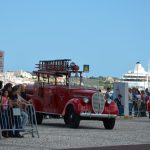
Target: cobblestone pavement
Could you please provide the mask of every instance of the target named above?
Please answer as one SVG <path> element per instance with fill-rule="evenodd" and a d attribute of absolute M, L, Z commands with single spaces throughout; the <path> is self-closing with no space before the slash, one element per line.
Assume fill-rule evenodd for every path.
<path fill-rule="evenodd" d="M 25 135 L 25 137 L 20 139 L 18 138 L 4 138 L 0 139 L 0 149 L 5 150 L 27 150 L 25 149 L 32 150 L 40 150 L 61 149 L 78 148 L 95 147 L 99 147 L 115 145 L 129 145 L 146 144 L 150 144 L 150 121 L 147 116 L 142 118 L 133 118 L 127 119 L 121 118 L 117 118 L 116 124 L 114 129 L 112 130 L 105 130 L 103 126 L 103 123 L 99 121 L 81 121 L 80 126 L 78 129 L 71 129 L 65 126 L 64 123 L 63 119 L 45 119 L 42 125 L 38 126 L 40 137 L 39 139 L 36 135 L 33 139 L 31 135 Z"/>

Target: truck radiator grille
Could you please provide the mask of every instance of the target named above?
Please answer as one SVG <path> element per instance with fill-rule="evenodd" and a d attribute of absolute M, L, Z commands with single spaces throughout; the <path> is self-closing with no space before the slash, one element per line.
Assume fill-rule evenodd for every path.
<path fill-rule="evenodd" d="M 92 99 L 92 107 L 94 112 L 97 113 L 102 113 L 103 111 L 105 102 L 104 99 L 103 95 L 98 92 L 98 93 L 93 94 Z"/>

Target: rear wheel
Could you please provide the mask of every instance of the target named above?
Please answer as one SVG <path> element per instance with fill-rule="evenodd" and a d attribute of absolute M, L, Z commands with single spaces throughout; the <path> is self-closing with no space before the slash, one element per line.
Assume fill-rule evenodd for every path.
<path fill-rule="evenodd" d="M 27 112 L 28 110 L 28 115 L 29 123 L 33 124 L 37 124 L 35 123 L 40 124 L 41 124 L 43 119 L 43 114 L 38 112 L 35 112 L 34 108 L 32 107 L 28 107 Z"/>
<path fill-rule="evenodd" d="M 116 119 L 114 118 L 108 118 L 104 120 L 103 121 L 103 122 L 105 129 L 109 129 L 110 130 L 114 128 L 115 122 Z"/>
<path fill-rule="evenodd" d="M 69 123 L 68 116 L 70 115 L 66 114 L 64 117 L 64 121 L 67 126 Z"/>
<path fill-rule="evenodd" d="M 68 110 L 68 111 L 65 117 L 64 118 L 65 123 L 71 127 L 69 128 L 78 128 L 80 123 L 80 118 L 75 112 L 73 107 L 70 107 Z"/>

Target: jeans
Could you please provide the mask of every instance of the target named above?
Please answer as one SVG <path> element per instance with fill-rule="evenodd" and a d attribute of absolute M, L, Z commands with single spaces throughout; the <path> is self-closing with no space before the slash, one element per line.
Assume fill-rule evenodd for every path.
<path fill-rule="evenodd" d="M 23 129 L 27 124 L 28 122 L 28 115 L 25 111 L 21 110 L 21 123 Z"/>
<path fill-rule="evenodd" d="M 133 103 L 129 103 L 129 115 L 133 115 L 132 114 Z"/>
<path fill-rule="evenodd" d="M 119 111 L 119 115 L 124 115 L 124 109 L 123 105 L 119 105 L 118 107 Z"/>
<path fill-rule="evenodd" d="M 2 114 L 1 127 L 3 129 L 9 129 L 9 119 L 8 121 L 9 118 L 8 113 L 8 109 L 4 109 L 3 111 L 2 109 L 1 116 Z"/>

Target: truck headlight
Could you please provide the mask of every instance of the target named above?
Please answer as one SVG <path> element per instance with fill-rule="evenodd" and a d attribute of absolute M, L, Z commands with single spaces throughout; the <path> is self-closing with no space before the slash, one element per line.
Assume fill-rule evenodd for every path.
<path fill-rule="evenodd" d="M 86 97 L 83 98 L 84 103 L 86 103 L 86 105 L 89 101 L 90 100 Z"/>

